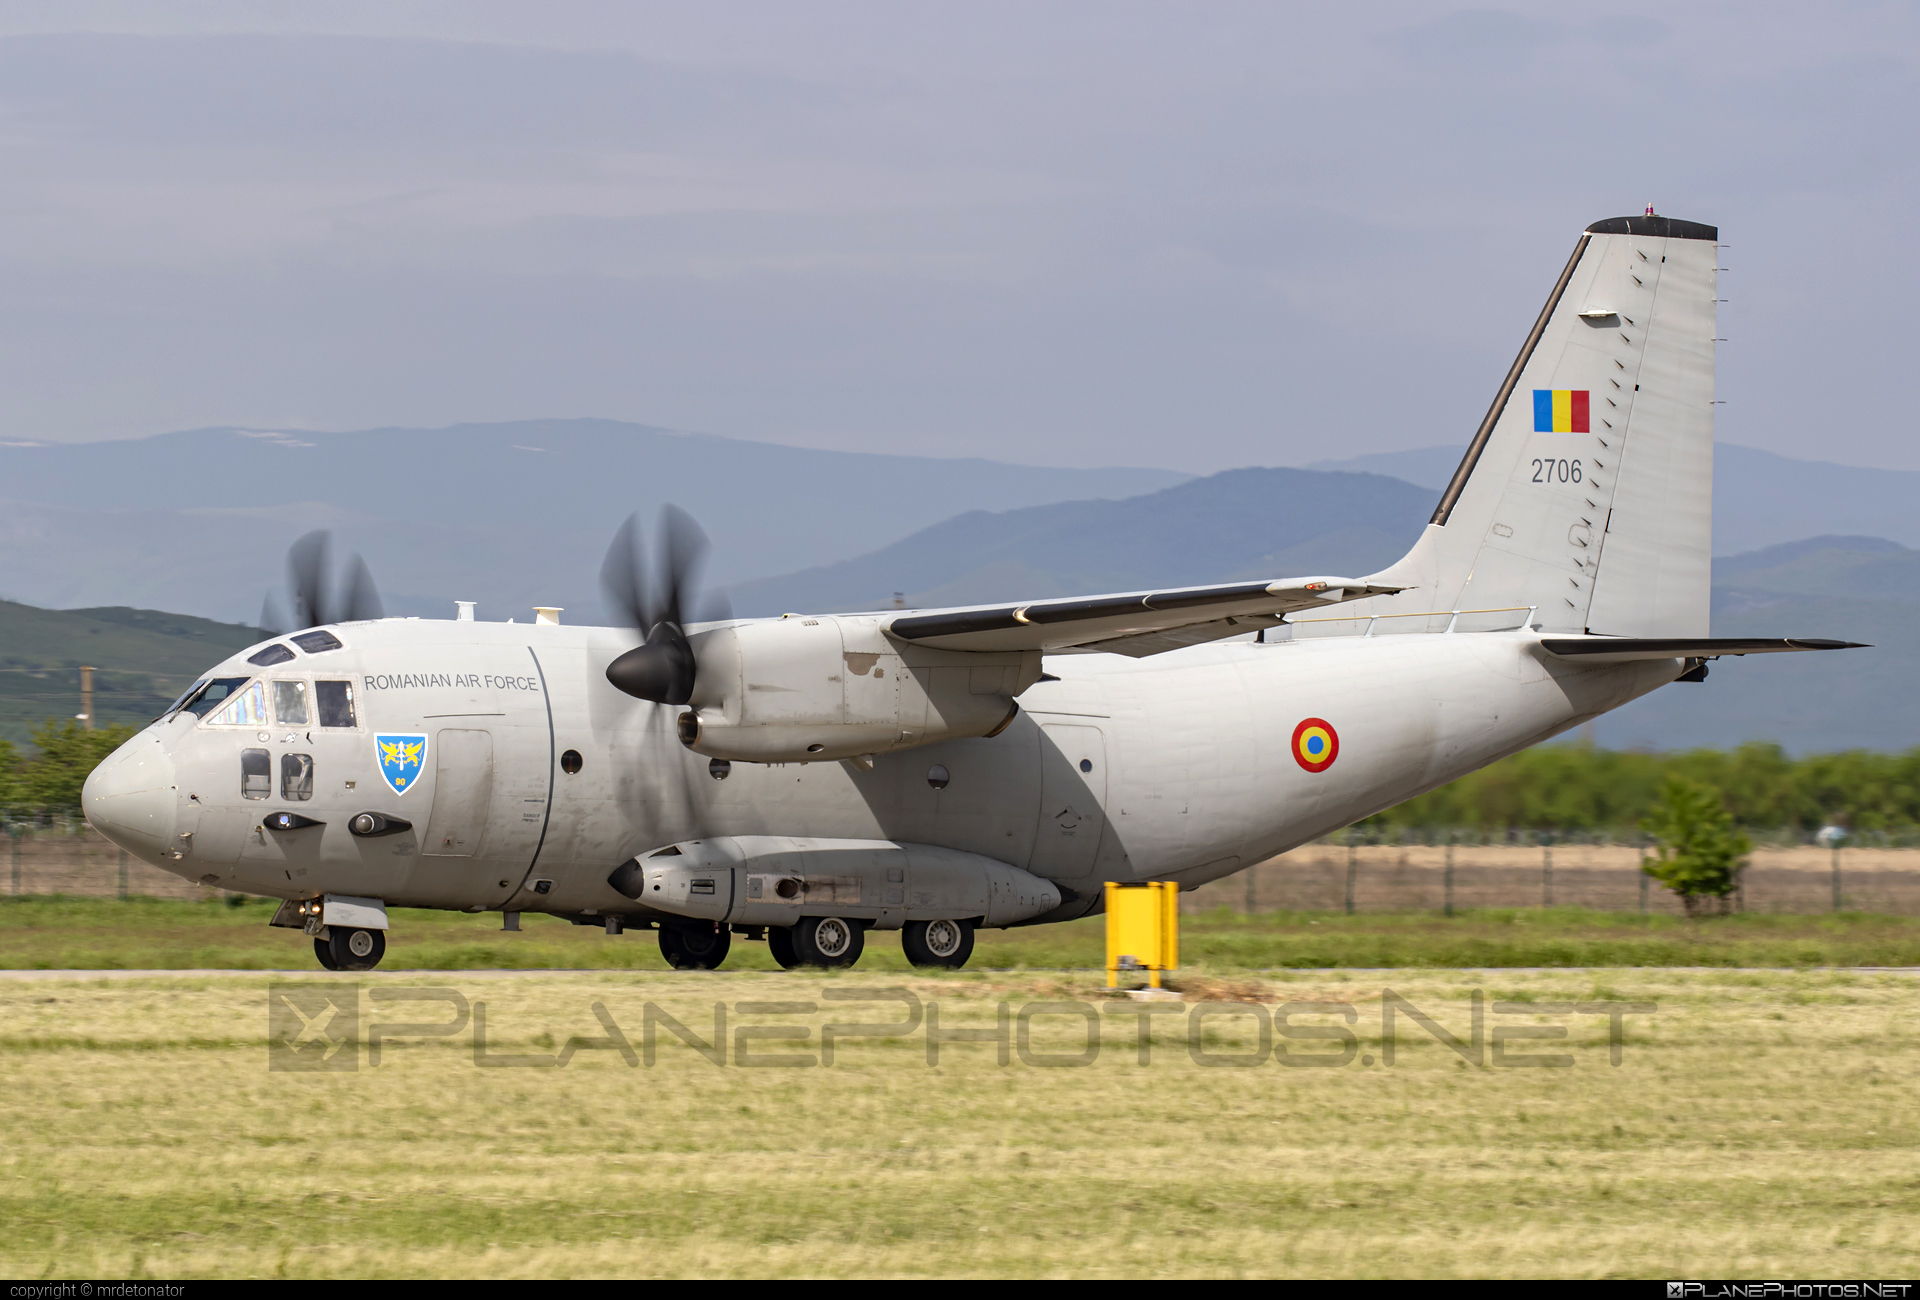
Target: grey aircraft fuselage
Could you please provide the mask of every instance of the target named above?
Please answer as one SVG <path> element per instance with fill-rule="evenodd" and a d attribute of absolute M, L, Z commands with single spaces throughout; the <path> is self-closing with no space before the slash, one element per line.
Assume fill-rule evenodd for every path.
<path fill-rule="evenodd" d="M 1098 907 L 1100 882 L 1172 878 L 1191 888 L 1310 840 L 1551 736 L 1676 678 L 1680 658 L 1587 667 L 1554 659 L 1531 630 L 1213 643 L 1140 660 L 1106 653 L 1048 656 L 1049 675 L 1019 695 L 1020 713 L 998 736 L 937 742 L 859 762 L 717 763 L 684 747 L 674 732 L 678 708 L 633 699 L 608 685 L 606 665 L 638 642 L 632 631 L 557 625 L 388 619 L 332 627 L 343 647 L 257 668 L 243 651 L 206 676 L 279 682 L 351 684 L 352 727 L 216 722 L 182 710 L 156 722 L 126 747 L 124 759 L 147 769 L 138 815 L 123 805 L 114 817 L 115 837 L 158 866 L 212 886 L 288 899 L 355 894 L 402 906 L 647 918 L 652 913 L 608 885 L 611 869 L 659 846 L 711 836 L 772 835 L 928 843 L 982 855 L 1060 883 L 1066 904 L 1040 920 L 1066 920 Z M 383 778 L 376 736 L 425 736 L 417 778 L 398 792 Z M 1294 756 L 1296 727 L 1324 721 L 1339 745 L 1335 759 L 1317 772 Z M 411 830 L 372 838 L 350 834 L 347 821 L 363 811 L 406 820 Z M 268 776 L 243 791 L 243 751 L 266 751 Z M 318 823 L 284 831 L 264 824 L 280 811 Z"/>

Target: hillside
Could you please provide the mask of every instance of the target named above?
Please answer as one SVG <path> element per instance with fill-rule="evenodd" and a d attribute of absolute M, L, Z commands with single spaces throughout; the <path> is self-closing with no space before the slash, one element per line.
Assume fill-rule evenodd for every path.
<path fill-rule="evenodd" d="M 1433 501 L 1430 491 L 1384 476 L 1291 469 L 1242 469 L 1214 475 L 1125 501 L 1074 501 L 997 513 L 973 512 L 942 522 L 856 560 L 738 585 L 729 591 L 738 614 L 884 608 L 899 591 L 909 606 L 980 603 L 1306 574 L 1362 575 L 1397 560 L 1417 536 Z"/>
<path fill-rule="evenodd" d="M 151 719 L 211 664 L 263 637 L 257 630 L 183 615 L 122 607 L 53 611 L 0 600 L 0 738 L 22 745 L 29 743 L 28 727 L 50 718 L 70 718 L 80 712 L 80 664 L 95 666 L 95 706 L 100 725 L 142 724 Z"/>
<path fill-rule="evenodd" d="M 1920 496 L 1920 472 L 1872 469 L 1797 458 L 1721 442 L 1715 448 L 1714 499 L 1714 551 L 1717 556 L 1740 554 L 1789 540 L 1835 534 L 1870 535 L 1910 546 L 1920 546 L 1920 515 L 1912 506 Z M 1461 460 L 1461 446 L 1442 446 L 1316 462 L 1309 469 L 1390 475 L 1441 492 Z"/>
<path fill-rule="evenodd" d="M 532 604 L 563 605 L 570 620 L 598 621 L 597 568 L 616 527 L 636 509 L 650 522 L 669 500 L 691 511 L 711 536 L 710 581 L 718 584 L 853 558 L 933 523 L 976 508 L 1008 509 L 1070 499 L 1131 497 L 1182 482 L 1190 476 L 1168 470 L 1043 468 L 988 461 L 833 452 L 688 434 L 608 420 L 539 420 L 445 428 L 287 434 L 235 429 L 199 429 L 124 442 L 0 447 L 0 596 L 46 607 L 156 605 L 222 619 L 256 619 L 267 587 L 281 583 L 285 548 L 307 528 L 333 527 L 340 547 L 366 555 L 391 613 L 444 616 L 455 599 L 478 600 L 482 619 L 524 618 Z"/>

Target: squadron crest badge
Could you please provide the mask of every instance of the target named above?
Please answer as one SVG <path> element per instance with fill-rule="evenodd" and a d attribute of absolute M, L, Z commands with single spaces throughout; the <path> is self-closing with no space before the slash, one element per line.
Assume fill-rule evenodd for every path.
<path fill-rule="evenodd" d="M 380 773 L 387 784 L 396 794 L 403 794 L 416 783 L 421 773 L 427 748 L 427 736 L 423 734 L 376 734 L 374 738 Z"/>

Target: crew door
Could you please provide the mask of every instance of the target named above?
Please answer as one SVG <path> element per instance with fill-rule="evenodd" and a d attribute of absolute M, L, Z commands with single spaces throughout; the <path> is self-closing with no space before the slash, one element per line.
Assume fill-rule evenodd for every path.
<path fill-rule="evenodd" d="M 432 800 L 419 844 L 420 856 L 407 884 L 408 901 L 417 905 L 463 907 L 501 892 L 476 876 L 487 865 L 479 859 L 485 848 L 494 782 L 493 736 L 488 730 L 446 728 L 433 733 L 429 751 L 433 772 Z"/>
<path fill-rule="evenodd" d="M 479 855 L 484 845 L 493 784 L 493 749 L 491 732 L 474 729 L 441 729 L 435 736 L 435 780 L 433 801 L 421 852 L 426 856 L 471 858 Z"/>
<path fill-rule="evenodd" d="M 1050 879 L 1075 879 L 1086 876 L 1093 868 L 1105 824 L 1106 766 L 1103 731 L 1097 726 L 1079 724 L 1043 723 L 1040 752 L 1042 782 L 1041 809 L 1029 871 Z"/>

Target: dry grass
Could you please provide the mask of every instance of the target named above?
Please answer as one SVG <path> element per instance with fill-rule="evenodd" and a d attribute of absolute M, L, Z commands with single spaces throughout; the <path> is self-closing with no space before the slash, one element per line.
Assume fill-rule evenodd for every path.
<path fill-rule="evenodd" d="M 469 1038 L 401 1040 L 356 1073 L 269 1073 L 264 976 L 0 980 L 0 1058 L 6 1062 L 0 1273 L 57 1276 L 1153 1276 L 1891 1276 L 1920 1267 L 1920 1198 L 1913 1085 L 1920 1062 L 1920 979 L 1887 973 L 1610 971 L 1606 973 L 1394 971 L 1387 986 L 1462 1031 L 1473 981 L 1483 981 L 1493 1024 L 1568 1023 L 1572 1043 L 1514 1043 L 1515 1051 L 1571 1051 L 1572 1069 L 1474 1068 L 1403 1021 L 1395 1066 L 1379 1065 L 1381 974 L 1311 972 L 1262 978 L 1187 972 L 1201 997 L 1354 1003 L 1361 1059 L 1343 1068 L 1202 1068 L 1188 1055 L 1182 1006 L 1164 1014 L 1150 1066 L 1137 1065 L 1131 1021 L 1109 1024 L 1099 1061 L 1083 1069 L 998 1064 L 993 1044 L 952 1045 L 929 1067 L 924 1036 L 843 1040 L 832 1068 L 719 1068 L 663 1033 L 656 1065 L 628 1067 L 616 1051 L 582 1051 L 564 1068 L 477 1068 Z M 896 1006 L 828 1006 L 820 992 L 902 985 L 939 1004 L 943 1027 L 991 1028 L 999 1002 L 1095 1000 L 1096 976 L 601 973 L 427 977 L 486 1003 L 491 1052 L 551 1052 L 571 1035 L 599 1035 L 598 1001 L 639 1047 L 646 1001 L 708 1033 L 714 1001 L 803 1000 L 823 1006 L 815 1015 L 744 1017 L 808 1027 L 806 1042 L 758 1046 L 814 1053 L 824 1022 L 898 1018 Z M 1654 1000 L 1659 1012 L 1631 1018 L 1622 1066 L 1609 1067 L 1603 1018 L 1527 1015 L 1524 1004 L 1619 998 Z M 1084 1039 L 1079 1015 L 1036 1018 L 1029 1052 L 1072 1054 Z M 1203 1021 L 1205 1052 L 1251 1050 L 1254 1021 L 1230 1012 Z M 315 977 L 339 991 L 422 983 L 422 976 Z M 414 1007 L 394 1019 L 442 1019 L 444 1007 Z"/>

